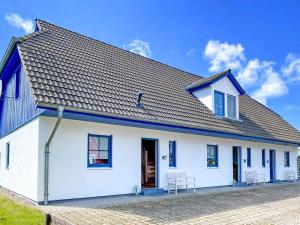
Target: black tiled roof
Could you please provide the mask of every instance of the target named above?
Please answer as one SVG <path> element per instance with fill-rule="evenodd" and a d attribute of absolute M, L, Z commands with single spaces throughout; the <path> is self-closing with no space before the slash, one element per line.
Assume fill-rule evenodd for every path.
<path fill-rule="evenodd" d="M 172 67 L 113 46 L 48 23 L 37 19 L 37 25 L 39 29 L 38 35 L 32 35 L 17 43 L 24 67 L 38 105 L 45 106 L 62 105 L 71 110 L 88 112 L 102 115 L 106 115 L 129 119 L 139 120 L 195 128 L 219 131 L 249 136 L 300 143 L 300 133 L 277 114 L 254 100 L 246 94 L 239 97 L 240 113 L 240 121 L 215 117 L 209 109 L 185 89 L 195 81 L 197 85 L 201 79 L 205 82 L 201 77 Z M 142 101 L 144 108 L 136 108 L 136 96 L 141 90 L 144 94 Z"/>

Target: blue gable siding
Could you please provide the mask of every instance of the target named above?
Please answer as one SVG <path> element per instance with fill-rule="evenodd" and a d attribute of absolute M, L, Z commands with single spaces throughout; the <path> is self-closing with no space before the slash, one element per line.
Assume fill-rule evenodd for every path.
<path fill-rule="evenodd" d="M 0 138 L 15 130 L 40 114 L 43 110 L 36 107 L 34 103 L 32 92 L 30 88 L 22 67 L 21 64 L 17 49 L 15 49 L 1 74 L 1 78 L 3 83 L 2 96 L 0 102 Z M 16 87 L 18 88 L 19 96 L 16 100 Z M 16 76 L 19 69 L 19 77 Z M 19 83 L 17 84 L 18 79 Z"/>

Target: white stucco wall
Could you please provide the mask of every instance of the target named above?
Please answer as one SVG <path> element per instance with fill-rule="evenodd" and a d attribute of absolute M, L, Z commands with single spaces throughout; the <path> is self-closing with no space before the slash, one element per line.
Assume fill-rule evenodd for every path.
<path fill-rule="evenodd" d="M 236 102 L 237 118 L 235 119 L 239 119 L 239 103 L 238 99 L 239 93 L 234 86 L 227 76 L 225 76 L 225 77 L 212 84 L 211 86 L 201 89 L 192 93 L 205 105 L 214 113 L 214 91 L 218 91 L 224 93 L 225 107 L 225 114 L 226 118 L 228 116 L 227 111 L 227 96 L 228 94 L 236 97 Z"/>
<path fill-rule="evenodd" d="M 7 188 L 32 200 L 37 201 L 38 173 L 38 154 L 39 124 L 39 120 L 38 118 L 28 123 L 1 139 L 0 140 L 0 152 L 1 156 L 0 163 L 0 186 Z M 6 169 L 6 144 L 8 141 L 10 144 L 10 164 L 9 169 Z"/>
<path fill-rule="evenodd" d="M 64 119 L 56 134 L 50 147 L 50 161 L 49 200 L 67 199 L 132 193 L 134 185 L 141 185 L 141 138 L 143 137 L 159 139 L 159 186 L 166 189 L 166 175 L 168 171 L 186 171 L 188 175 L 196 177 L 197 187 L 202 187 L 226 185 L 232 184 L 232 146 L 242 146 L 242 159 L 246 159 L 246 148 L 251 146 L 252 152 L 252 168 L 247 168 L 244 162 L 242 166 L 243 174 L 246 169 L 251 169 L 255 170 L 259 173 L 264 173 L 269 181 L 269 165 L 267 162 L 265 168 L 262 168 L 261 149 L 266 149 L 266 160 L 269 160 L 269 149 L 276 149 L 276 168 L 277 179 L 284 179 L 283 175 L 285 170 L 290 169 L 297 171 L 296 159 L 297 157 L 297 148 L 291 147 L 217 138 L 138 128 L 79 121 Z M 87 139 L 88 133 L 104 135 L 113 135 L 112 146 L 112 168 L 92 169 L 87 167 Z M 55 120 L 54 118 L 41 117 L 40 122 L 40 145 L 39 154 L 40 162 L 39 167 L 40 171 L 39 184 L 38 201 L 43 201 L 43 147 L 53 127 Z M 217 144 L 219 147 L 219 168 L 207 168 L 206 162 L 207 152 L 207 144 Z M 168 155 L 168 144 L 169 140 L 176 140 L 177 146 L 177 169 L 169 169 L 168 164 L 168 159 L 163 161 L 162 156 Z M 284 168 L 283 163 L 283 153 L 285 149 L 291 151 L 290 156 L 290 168 Z"/>
<path fill-rule="evenodd" d="M 211 87 L 208 87 L 204 88 L 200 90 L 193 92 L 193 95 L 197 97 L 202 103 L 212 111 L 213 111 L 212 98 L 212 96 Z"/>

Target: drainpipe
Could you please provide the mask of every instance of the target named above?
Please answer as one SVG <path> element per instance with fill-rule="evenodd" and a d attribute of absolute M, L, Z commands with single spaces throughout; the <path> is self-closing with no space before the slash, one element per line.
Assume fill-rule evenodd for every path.
<path fill-rule="evenodd" d="M 54 127 L 45 146 L 45 158 L 44 177 L 44 205 L 48 205 L 48 200 L 49 192 L 48 194 L 49 184 L 49 156 L 50 150 L 49 152 L 49 147 L 54 136 L 59 126 L 63 116 L 64 107 L 60 106 L 58 108 L 58 116 Z"/>

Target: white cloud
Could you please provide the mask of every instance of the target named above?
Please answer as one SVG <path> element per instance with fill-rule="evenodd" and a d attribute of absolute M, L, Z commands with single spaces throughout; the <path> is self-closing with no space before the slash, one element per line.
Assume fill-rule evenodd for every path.
<path fill-rule="evenodd" d="M 287 82 L 291 82 L 300 81 L 300 57 L 297 56 L 297 55 L 290 53 L 286 56 L 285 64 L 281 69 L 282 72 L 284 76 L 287 80 Z"/>
<path fill-rule="evenodd" d="M 150 57 L 152 55 L 150 47 L 150 43 L 148 42 L 146 42 L 136 39 L 125 45 L 123 45 L 123 48 L 129 50 L 129 51 L 140 55 L 146 57 Z"/>
<path fill-rule="evenodd" d="M 187 56 L 191 56 L 194 55 L 197 49 L 196 48 L 193 48 L 189 49 L 186 53 Z"/>
<path fill-rule="evenodd" d="M 9 24 L 18 28 L 22 28 L 25 33 L 32 33 L 34 30 L 34 23 L 33 21 L 28 19 L 24 19 L 17 14 L 15 13 L 8 13 L 10 14 L 6 14 L 5 18 L 8 22 Z"/>
<path fill-rule="evenodd" d="M 276 63 L 269 61 L 261 61 L 258 59 L 252 59 L 247 62 L 247 64 L 240 69 L 237 74 L 237 78 L 241 85 L 245 86 L 249 86 L 253 85 L 259 81 L 261 81 L 261 78 L 265 76 L 266 70 L 270 70 L 268 69 L 273 66 Z"/>
<path fill-rule="evenodd" d="M 263 69 L 262 68 L 262 73 L 259 78 L 260 80 L 264 80 L 259 84 L 259 86 L 251 95 L 253 98 L 265 105 L 267 104 L 267 99 L 282 96 L 288 93 L 288 87 L 280 76 L 280 74 L 275 71 L 273 67 L 275 63 L 267 63 Z"/>
<path fill-rule="evenodd" d="M 219 42 L 221 41 L 215 40 L 210 40 L 207 44 L 204 53 L 204 57 L 208 60 L 209 60 L 211 67 L 210 65 L 209 71 L 214 72 L 216 72 L 222 70 L 226 68 L 230 68 L 234 70 L 236 69 L 240 69 L 242 65 L 240 64 L 246 60 L 246 59 L 244 55 L 244 49 L 241 44 L 230 44 L 226 42 L 222 43 Z"/>
<path fill-rule="evenodd" d="M 246 58 L 242 44 L 230 44 L 226 42 L 223 43 L 217 40 L 210 40 L 207 44 L 204 53 L 204 57 L 209 61 L 210 65 L 209 71 L 214 72 L 218 72 L 228 67 L 237 73 L 237 79 L 241 85 L 247 87 L 253 98 L 266 105 L 269 98 L 272 98 L 282 96 L 288 93 L 288 81 L 293 80 L 300 80 L 300 58 L 298 58 L 294 55 L 290 54 L 287 56 L 285 65 L 279 72 L 275 68 L 275 62 L 269 61 L 262 61 L 258 58 L 247 60 Z"/>

